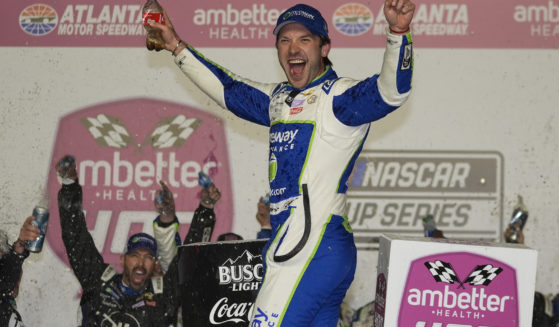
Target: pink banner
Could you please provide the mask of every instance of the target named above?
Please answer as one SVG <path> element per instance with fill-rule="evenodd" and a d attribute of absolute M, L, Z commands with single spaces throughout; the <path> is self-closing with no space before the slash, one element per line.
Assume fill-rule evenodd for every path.
<path fill-rule="evenodd" d="M 417 1 L 413 29 L 415 46 L 427 48 L 542 48 L 553 49 L 559 47 L 559 0 L 427 0 Z M 41 2 L 30 0 L 7 0 L 2 27 L 4 31 L 0 46 L 129 47 L 144 47 L 145 41 L 141 18 L 142 1 L 136 0 L 110 1 L 106 0 L 77 2 L 66 0 L 49 0 Z M 179 34 L 188 42 L 197 47 L 272 47 L 274 43 L 273 28 L 279 15 L 283 10 L 301 1 L 254 1 L 240 0 L 232 2 L 219 0 L 193 1 L 181 1 L 161 0 Z M 334 46 L 355 48 L 384 47 L 386 24 L 383 13 L 383 1 L 369 1 L 355 2 L 339 0 L 322 1 L 310 0 L 306 3 L 319 8 L 329 25 L 330 35 Z"/>
<path fill-rule="evenodd" d="M 209 175 L 222 194 L 222 198 L 216 206 L 215 211 L 217 219 L 212 240 L 216 239 L 218 235 L 231 231 L 233 220 L 233 200 L 225 126 L 220 118 L 199 109 L 176 103 L 146 98 L 133 98 L 95 105 L 75 111 L 61 118 L 51 160 L 51 168 L 66 154 L 75 155 L 80 183 L 83 188 L 83 209 L 86 214 L 86 222 L 99 250 L 106 262 L 118 265 L 127 237 L 138 232 L 153 233 L 152 221 L 157 216 L 153 201 L 160 187 L 159 180 L 164 180 L 174 195 L 177 217 L 189 220 L 199 204 L 201 188 L 198 183 L 198 172 L 202 171 Z M 48 188 L 51 212 L 47 238 L 49 245 L 60 259 L 66 261 L 66 250 L 62 242 L 57 200 L 58 191 L 61 187 L 54 169 L 49 169 Z M 179 233 L 182 239 L 186 236 L 190 223 L 180 223 Z"/>
<path fill-rule="evenodd" d="M 517 274 L 515 268 L 493 258 L 468 252 L 450 252 L 436 254 L 414 260 L 409 269 L 406 283 L 399 310 L 398 326 L 500 326 L 515 327 L 519 326 L 519 307 Z"/>

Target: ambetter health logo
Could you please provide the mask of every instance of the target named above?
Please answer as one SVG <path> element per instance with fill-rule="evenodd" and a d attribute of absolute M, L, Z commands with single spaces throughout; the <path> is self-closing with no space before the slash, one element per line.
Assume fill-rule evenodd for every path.
<path fill-rule="evenodd" d="M 79 181 L 83 188 L 83 208 L 86 214 L 86 223 L 98 249 L 106 262 L 117 265 L 129 235 L 141 231 L 152 234 L 152 222 L 157 215 L 152 201 L 159 187 L 160 178 L 165 181 L 174 194 L 177 213 L 180 223 L 180 236 L 185 237 L 194 211 L 198 207 L 201 188 L 198 184 L 198 174 L 201 170 L 210 175 L 221 191 L 222 197 L 216 208 L 217 221 L 214 232 L 214 237 L 222 233 L 231 231 L 233 211 L 229 162 L 224 126 L 220 118 L 206 112 L 180 104 L 148 99 L 129 99 L 90 107 L 71 113 L 60 120 L 51 162 L 52 168 L 64 154 L 73 154 L 77 160 Z M 66 252 L 61 239 L 57 197 L 60 186 L 53 168 L 49 172 L 48 190 L 50 199 L 51 219 L 47 236 L 47 241 L 58 257 L 66 262 Z"/>
<path fill-rule="evenodd" d="M 423 327 L 440 326 L 476 326 L 513 327 L 518 326 L 518 299 L 516 271 L 508 265 L 490 258 L 471 253 L 461 252 L 439 254 L 425 257 L 412 261 L 401 303 L 398 321 L 398 326 L 419 326 Z"/>

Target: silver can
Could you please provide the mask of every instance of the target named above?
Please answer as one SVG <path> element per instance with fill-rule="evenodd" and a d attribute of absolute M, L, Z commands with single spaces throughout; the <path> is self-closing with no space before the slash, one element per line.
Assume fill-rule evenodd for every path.
<path fill-rule="evenodd" d="M 70 177 L 68 175 L 71 167 L 76 164 L 75 158 L 70 155 L 66 155 L 57 163 L 58 167 L 57 172 L 58 170 L 58 175 L 62 178 L 66 178 Z"/>
<path fill-rule="evenodd" d="M 509 227 L 508 228 L 512 229 L 512 233 L 506 235 L 504 240 L 508 243 L 519 243 L 520 234 L 519 230 L 523 230 L 529 216 L 528 210 L 523 202 L 522 196 L 518 195 L 518 202 L 512 213 L 512 217 L 509 223 Z"/>
<path fill-rule="evenodd" d="M 171 192 L 167 189 L 163 189 L 159 190 L 154 200 L 156 211 L 161 215 L 167 215 L 173 212 L 174 210 L 172 206 L 173 196 Z"/>
<path fill-rule="evenodd" d="M 33 210 L 33 214 L 32 214 L 35 218 L 31 223 L 32 225 L 37 227 L 40 231 L 40 236 L 36 240 L 28 242 L 26 247 L 28 251 L 36 253 L 41 251 L 42 249 L 48 225 L 49 216 L 49 212 L 48 208 L 41 206 L 36 206 Z"/>

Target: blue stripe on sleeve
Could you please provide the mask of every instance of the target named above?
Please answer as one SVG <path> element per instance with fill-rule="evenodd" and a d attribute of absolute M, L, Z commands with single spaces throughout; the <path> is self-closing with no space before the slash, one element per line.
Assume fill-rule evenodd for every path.
<path fill-rule="evenodd" d="M 388 105 L 382 98 L 378 89 L 377 80 L 379 75 L 375 75 L 360 82 L 354 86 L 348 89 L 343 93 L 333 98 L 333 111 L 338 120 L 344 124 L 350 126 L 357 126 L 377 120 L 385 116 L 396 109 L 397 107 Z"/>
<path fill-rule="evenodd" d="M 251 122 L 266 126 L 270 126 L 269 107 L 270 100 L 269 96 L 256 88 L 249 85 L 241 81 L 234 79 L 227 70 L 208 59 L 191 47 L 187 49 L 206 67 L 216 76 L 223 86 L 224 92 L 224 97 L 227 109 L 237 116 Z"/>

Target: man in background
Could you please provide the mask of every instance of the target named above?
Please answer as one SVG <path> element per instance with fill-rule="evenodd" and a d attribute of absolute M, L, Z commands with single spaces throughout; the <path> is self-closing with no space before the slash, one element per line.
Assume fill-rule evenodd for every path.
<path fill-rule="evenodd" d="M 25 259 L 29 256 L 29 252 L 26 248 L 26 243 L 34 240 L 38 238 L 40 234 L 40 230 L 31 224 L 35 217 L 31 216 L 24 221 L 17 240 L 10 246 L 7 237 L 3 231 L 0 232 L 3 236 L 0 237 L 0 326 L 17 327 L 24 327 L 23 321 L 21 315 L 17 312 L 16 300 L 22 275 L 22 265 Z"/>
<path fill-rule="evenodd" d="M 70 264 L 83 290 L 81 304 L 83 326 L 121 326 L 137 327 L 151 326 L 155 327 L 174 326 L 176 322 L 176 313 L 180 302 L 176 293 L 178 281 L 177 259 L 172 262 L 163 276 L 156 276 L 158 249 L 156 240 L 150 235 L 143 233 L 134 234 L 128 240 L 124 252 L 121 256 L 122 274 L 118 273 L 114 267 L 106 263 L 96 248 L 92 237 L 87 229 L 82 208 L 82 188 L 77 178 L 75 162 L 67 171 L 61 171 L 64 165 L 56 164 L 57 171 L 62 178 L 63 184 L 58 193 L 58 200 L 62 237 Z"/>

